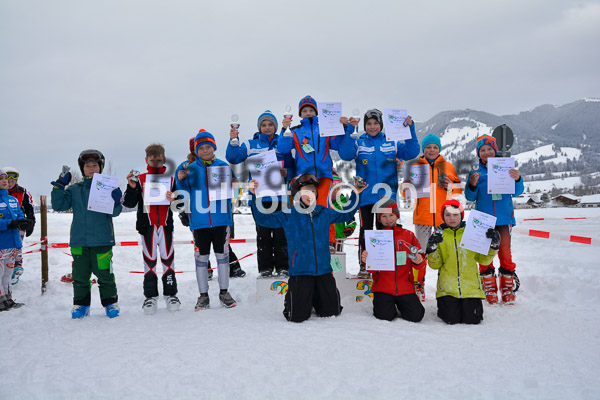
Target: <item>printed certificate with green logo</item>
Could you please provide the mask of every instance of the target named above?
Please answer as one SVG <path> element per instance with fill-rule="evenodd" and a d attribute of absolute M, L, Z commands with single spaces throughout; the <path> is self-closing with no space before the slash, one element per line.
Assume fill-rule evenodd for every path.
<path fill-rule="evenodd" d="M 465 230 L 460 243 L 460 247 L 469 250 L 482 254 L 487 255 L 489 251 L 491 243 L 491 239 L 486 237 L 486 234 L 489 228 L 494 228 L 496 224 L 496 217 L 476 210 L 471 210 L 468 217 Z"/>
<path fill-rule="evenodd" d="M 492 157 L 488 159 L 488 177 L 487 184 L 488 194 L 515 194 L 515 181 L 509 174 L 509 170 L 515 168 L 515 159 L 511 157 L 502 158 L 500 157 Z"/>
<path fill-rule="evenodd" d="M 384 123 L 386 138 L 389 140 L 397 141 L 411 139 L 411 133 L 410 128 L 407 124 L 405 127 L 405 121 L 408 116 L 408 112 L 406 109 L 384 108 Z"/>
<path fill-rule="evenodd" d="M 111 176 L 95 173 L 92 180 L 88 202 L 88 210 L 108 214 L 112 214 L 115 206 L 115 201 L 112 197 L 112 191 L 118 187 L 119 178 Z"/>
<path fill-rule="evenodd" d="M 393 230 L 365 230 L 365 250 L 367 251 L 366 268 L 367 271 L 395 271 L 395 256 L 394 245 Z"/>
<path fill-rule="evenodd" d="M 319 102 L 318 105 L 319 112 L 318 116 L 320 137 L 325 137 L 343 135 L 345 134 L 343 125 L 339 121 L 342 116 L 342 102 Z"/>

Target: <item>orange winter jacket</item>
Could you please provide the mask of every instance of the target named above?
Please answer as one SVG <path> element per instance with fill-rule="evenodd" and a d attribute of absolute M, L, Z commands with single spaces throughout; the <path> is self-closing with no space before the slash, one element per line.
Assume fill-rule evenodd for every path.
<path fill-rule="evenodd" d="M 443 221 L 441 214 L 441 208 L 444 202 L 450 198 L 448 192 L 445 187 L 438 186 L 439 176 L 445 173 L 453 183 L 457 184 L 461 182 L 460 178 L 457 175 L 454 166 L 440 155 L 436 159 L 432 167 L 424 156 L 419 157 L 415 165 L 423 164 L 430 165 L 430 196 L 418 199 L 414 210 L 413 219 L 414 224 L 434 226 L 442 225 Z M 452 190 L 451 195 L 457 196 L 462 193 L 462 189 L 457 187 Z M 405 191 L 402 195 L 405 196 Z"/>

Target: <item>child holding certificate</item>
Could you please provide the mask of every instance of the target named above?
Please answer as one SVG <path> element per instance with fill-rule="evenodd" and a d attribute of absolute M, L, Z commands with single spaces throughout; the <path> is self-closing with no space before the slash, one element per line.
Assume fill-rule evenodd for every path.
<path fill-rule="evenodd" d="M 475 202 L 475 209 L 497 217 L 496 228 L 502 238 L 499 253 L 500 267 L 498 271 L 500 279 L 500 288 L 502 300 L 505 304 L 515 304 L 515 295 L 513 290 L 516 264 L 512 261 L 511 246 L 511 228 L 516 225 L 512 200 L 512 196 L 518 196 L 523 193 L 524 189 L 523 179 L 517 169 L 510 169 L 509 174 L 515 181 L 515 194 L 488 194 L 488 159 L 496 157 L 498 149 L 494 138 L 486 134 L 477 140 L 477 153 L 480 161 L 470 173 L 468 179 L 468 183 L 465 189 L 466 200 Z M 483 282 L 486 299 L 489 304 L 498 304 L 498 289 L 493 262 L 479 264 L 479 269 Z"/>
<path fill-rule="evenodd" d="M 196 265 L 196 276 L 200 294 L 195 307 L 196 311 L 208 309 L 210 306 L 208 278 L 208 267 L 211 244 L 217 261 L 219 289 L 220 287 L 219 299 L 222 305 L 227 308 L 236 307 L 236 302 L 228 291 L 230 270 L 229 259 L 229 231 L 231 223 L 231 199 L 210 200 L 209 183 L 212 178 L 209 173 L 210 167 L 230 167 L 226 162 L 216 158 L 215 153 L 217 146 L 213 135 L 202 128 L 194 139 L 194 150 L 197 157 L 194 162 L 181 164 L 176 171 L 176 186 L 179 191 L 186 191 L 189 195 L 189 202 L 190 212 L 188 216 L 189 226 L 193 233 L 194 243 L 199 250 Z"/>
<path fill-rule="evenodd" d="M 91 296 L 90 291 L 91 287 L 90 278 L 93 271 L 98 280 L 101 302 L 108 317 L 113 318 L 119 316 L 117 289 L 112 268 L 112 248 L 115 244 L 114 233 L 112 218 L 118 216 L 122 210 L 121 200 L 122 192 L 118 187 L 113 190 L 111 195 L 114 202 L 112 215 L 94 211 L 88 209 L 88 204 L 94 173 L 101 174 L 105 164 L 105 158 L 99 150 L 86 150 L 81 152 L 78 158 L 79 167 L 83 177 L 83 181 L 75 183 L 65 189 L 71 180 L 71 173 L 66 171 L 62 172 L 56 181 L 52 181 L 53 189 L 51 193 L 52 207 L 55 211 L 66 211 L 72 208 L 73 216 L 70 234 L 71 253 L 73 257 L 72 274 L 74 295 L 73 300 L 72 319 L 80 319 L 89 315 L 90 311 Z"/>
<path fill-rule="evenodd" d="M 426 266 L 426 262 L 418 240 L 414 234 L 397 223 L 400 218 L 399 210 L 395 201 L 389 200 L 380 207 L 381 212 L 377 214 L 378 222 L 382 225 L 384 230 L 393 230 L 395 257 L 395 271 L 372 271 L 373 283 L 371 290 L 374 294 L 373 301 L 373 313 L 376 318 L 391 321 L 399 315 L 403 319 L 412 322 L 420 322 L 424 316 L 425 310 L 419 298 L 415 292 L 415 277 L 421 275 Z M 363 264 L 367 262 L 368 250 L 363 250 L 361 254 L 361 260 Z"/>
<path fill-rule="evenodd" d="M 280 136 L 276 133 L 278 128 L 277 120 L 271 111 L 267 110 L 258 117 L 257 126 L 258 130 L 250 140 L 236 145 L 229 143 L 226 152 L 226 160 L 232 164 L 239 164 L 244 162 L 250 157 L 274 150 L 278 161 L 284 164 L 280 173 L 286 181 L 293 179 L 294 160 L 291 154 L 283 154 L 276 149 Z M 262 227 L 256 224 L 258 270 L 261 277 L 267 278 L 273 275 L 288 277 L 287 242 L 282 228 L 274 229 Z M 275 203 L 274 211 L 281 211 L 284 200 L 287 204 L 287 196 L 264 196 L 260 200 L 264 209 L 270 209 Z M 231 140 L 235 139 L 240 135 L 237 129 L 233 124 L 230 131 Z M 250 173 L 249 180 L 253 179 Z"/>
<path fill-rule="evenodd" d="M 316 100 L 310 96 L 306 96 L 299 101 L 300 125 L 291 128 L 293 133 L 292 137 L 280 136 L 277 149 L 284 155 L 290 154 L 295 148 L 295 171 L 296 175 L 313 174 L 318 180 L 318 204 L 328 207 L 327 200 L 332 184 L 332 172 L 333 164 L 330 154 L 330 150 L 339 150 L 341 144 L 344 139 L 351 140 L 348 132 L 344 135 L 329 137 L 321 137 L 319 129 L 318 109 Z M 282 122 L 282 132 L 291 125 L 291 119 L 285 118 Z M 343 131 L 342 124 L 339 131 Z"/>
<path fill-rule="evenodd" d="M 412 182 L 405 179 L 405 183 L 412 183 L 413 185 L 422 184 L 427 185 L 430 189 L 428 197 L 421 197 L 417 199 L 413 215 L 413 222 L 415 226 L 415 234 L 421 246 L 425 248 L 432 233 L 433 227 L 441 225 L 443 222 L 441 215 L 441 208 L 445 201 L 461 193 L 462 189 L 454 186 L 454 184 L 459 184 L 460 180 L 456 173 L 454 166 L 440 155 L 442 147 L 439 136 L 429 134 L 423 138 L 421 146 L 423 154 L 414 165 L 417 166 L 424 165 L 429 167 L 429 176 L 430 178 L 428 182 Z M 416 291 L 422 302 L 425 300 L 425 292 L 424 287 L 425 271 L 424 269 L 422 275 L 415 280 Z"/>
<path fill-rule="evenodd" d="M 302 174 L 291 182 L 293 205 L 289 211 L 280 211 L 273 213 L 263 213 L 256 206 L 256 201 L 251 202 L 256 224 L 270 228 L 284 228 L 288 246 L 289 273 L 288 290 L 285 297 L 283 314 L 289 322 L 302 322 L 310 318 L 313 307 L 319 317 L 338 316 L 342 310 L 331 263 L 328 238 L 331 224 L 352 221 L 357 208 L 357 197 L 355 193 L 350 196 L 348 208 L 337 210 L 318 205 L 318 181 L 314 174 Z M 250 191 L 253 195 L 257 189 L 257 183 L 254 179 L 250 184 Z M 364 188 L 355 188 L 359 194 Z"/>
<path fill-rule="evenodd" d="M 439 270 L 436 295 L 438 310 L 437 315 L 445 322 L 449 324 L 463 323 L 468 324 L 479 324 L 483 319 L 483 309 L 482 300 L 485 296 L 483 291 L 477 263 L 489 264 L 494 257 L 500 244 L 500 236 L 498 232 L 490 227 L 485 236 L 492 239 L 489 253 L 484 255 L 468 250 L 457 245 L 461 240 L 465 230 L 464 211 L 462 206 L 458 200 L 453 199 L 445 202 L 442 207 L 442 217 L 445 223 L 440 226 L 443 232 L 437 232 L 430 237 L 426 251 L 429 266 L 433 269 Z"/>
<path fill-rule="evenodd" d="M 171 192 L 174 188 L 174 181 L 173 177 L 163 175 L 166 170 L 165 164 L 166 160 L 164 147 L 160 144 L 151 144 L 145 150 L 146 154 L 147 172 L 136 177 L 132 170 L 127 176 L 128 185 L 125 193 L 123 205 L 129 208 L 137 207 L 136 229 L 141 236 L 144 271 L 143 289 L 145 298 L 142 307 L 145 314 L 150 315 L 155 313 L 157 309 L 158 289 L 158 276 L 155 270 L 159 252 L 163 270 L 162 279 L 163 287 L 163 293 L 168 311 L 178 311 L 181 303 L 177 297 L 177 284 L 174 266 L 173 229 L 173 214 L 170 208 Z M 151 196 L 151 186 L 155 180 L 159 184 L 168 184 L 163 187 L 165 199 L 154 204 L 148 203 L 149 199 L 145 198 Z"/>
<path fill-rule="evenodd" d="M 398 174 L 397 167 L 399 163 L 417 157 L 419 153 L 419 145 L 415 129 L 415 125 L 410 116 L 406 118 L 405 123 L 411 131 L 411 138 L 403 143 L 389 140 L 383 131 L 384 124 L 383 119 L 383 113 L 377 109 L 371 109 L 366 112 L 363 119 L 363 124 L 365 132 L 360 138 L 345 140 L 340 144 L 339 155 L 345 161 L 355 160 L 356 170 L 356 175 L 372 187 L 360 196 L 360 210 L 359 214 L 360 222 L 359 246 L 360 251 L 365 250 L 364 231 L 373 229 L 376 214 L 375 205 L 383 196 L 390 196 L 392 200 L 397 201 L 398 181 Z M 346 127 L 347 136 L 351 133 L 358 122 L 350 118 Z M 363 263 L 361 263 L 359 276 L 368 277 Z"/>

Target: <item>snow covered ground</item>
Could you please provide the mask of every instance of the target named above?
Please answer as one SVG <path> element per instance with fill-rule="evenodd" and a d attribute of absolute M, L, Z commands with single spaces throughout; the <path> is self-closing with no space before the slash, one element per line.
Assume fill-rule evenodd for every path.
<path fill-rule="evenodd" d="M 367 309 L 347 307 L 340 317 L 324 319 L 314 317 L 305 323 L 295 324 L 284 321 L 281 304 L 256 303 L 256 259 L 253 255 L 241 262 L 248 275 L 231 281 L 230 290 L 239 303 L 233 310 L 218 306 L 216 279 L 211 282 L 212 309 L 200 312 L 193 311 L 198 292 L 193 269 L 193 250 L 191 245 L 176 246 L 176 268 L 185 271 L 178 278 L 182 308 L 179 313 L 168 313 L 161 300 L 158 314 L 149 317 L 142 313 L 142 276 L 128 271 L 143 269 L 139 247 L 114 247 L 114 262 L 122 316 L 112 321 L 105 317 L 94 284 L 91 316 L 81 321 L 70 320 L 72 288 L 58 279 L 70 270 L 70 257 L 55 249 L 50 252 L 50 281 L 46 295 L 40 296 L 40 253 L 25 256 L 25 272 L 13 295 L 27 306 L 0 314 L 3 363 L 0 373 L 0 399 L 408 399 L 435 398 L 600 399 L 600 380 L 596 379 L 600 361 L 600 291 L 598 285 L 600 247 L 519 236 L 513 237 L 513 249 L 521 284 L 515 307 L 485 306 L 484 322 L 478 326 L 448 326 L 437 319 L 435 296 L 436 275 L 429 269 L 427 281 L 426 318 L 418 324 L 397 320 L 390 323 L 376 320 Z M 556 220 L 520 222 L 518 226 L 599 238 L 600 209 L 537 209 L 516 211 L 517 218 L 594 217 L 587 220 Z M 71 215 L 51 214 L 49 218 L 50 242 L 67 241 Z M 115 218 L 117 240 L 137 240 L 133 212 Z M 237 238 L 254 238 L 254 224 L 250 215 L 236 215 Z M 233 244 L 239 257 L 255 251 L 254 244 Z M 176 221 L 176 240 L 191 240 L 191 234 Z M 355 247 L 349 248 L 349 268 L 356 268 Z M 412 213 L 402 212 L 405 227 L 412 229 Z M 34 237 L 40 237 L 38 224 Z"/>

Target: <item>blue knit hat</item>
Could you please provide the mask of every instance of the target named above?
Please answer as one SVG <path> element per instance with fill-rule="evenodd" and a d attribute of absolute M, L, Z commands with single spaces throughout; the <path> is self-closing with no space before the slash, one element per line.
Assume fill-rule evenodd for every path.
<path fill-rule="evenodd" d="M 209 132 L 203 129 L 200 129 L 194 140 L 194 148 L 197 155 L 198 153 L 198 147 L 205 144 L 208 144 L 214 147 L 215 150 L 217 150 L 216 142 L 214 136 Z"/>
<path fill-rule="evenodd" d="M 299 105 L 299 115 L 303 107 L 307 106 L 312 107 L 315 111 L 315 112 L 318 116 L 318 112 L 317 103 L 314 98 L 313 98 L 309 95 L 306 96 L 300 100 Z"/>
<path fill-rule="evenodd" d="M 259 116 L 257 122 L 258 131 L 260 132 L 261 128 L 261 125 L 263 121 L 270 121 L 274 124 L 275 128 L 275 132 L 277 132 L 278 128 L 278 123 L 276 118 L 273 113 L 269 110 L 267 110 Z"/>
<path fill-rule="evenodd" d="M 497 155 L 498 149 L 495 138 L 491 136 L 487 135 L 484 135 L 478 138 L 477 139 L 476 149 L 478 157 L 479 156 L 480 148 L 484 145 L 488 145 L 493 148 Z"/>
<path fill-rule="evenodd" d="M 441 151 L 442 147 L 440 138 L 437 136 L 433 134 L 429 134 L 423 138 L 422 143 L 422 151 L 424 151 L 425 147 L 430 144 L 434 144 L 438 146 L 440 151 Z"/>

